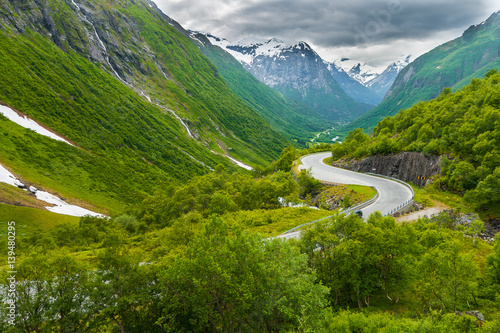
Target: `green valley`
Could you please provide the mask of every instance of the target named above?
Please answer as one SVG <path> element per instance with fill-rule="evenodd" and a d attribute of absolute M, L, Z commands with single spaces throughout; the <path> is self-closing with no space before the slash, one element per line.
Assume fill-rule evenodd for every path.
<path fill-rule="evenodd" d="M 424 54 L 402 70 L 382 104 L 366 113 L 370 106 L 348 97 L 330 74 L 321 57 L 305 41 L 289 46 L 277 41 L 231 45 L 252 60 L 243 65 L 229 53 L 211 43 L 208 35 L 190 32 L 168 16 L 152 0 L 2 0 L 0 8 L 0 134 L 0 332 L 120 333 L 291 332 L 411 332 L 500 332 L 500 79 L 499 64 L 500 11 L 481 24 L 470 28 L 461 37 Z M 250 11 L 259 12 L 259 26 L 270 35 L 283 19 L 285 28 L 298 36 L 313 25 L 318 51 L 333 40 L 341 49 L 352 36 L 344 30 L 324 29 L 315 22 L 366 22 L 366 17 L 356 16 L 352 3 L 284 2 L 168 1 L 172 8 L 189 8 L 190 24 L 208 24 L 228 15 L 250 29 Z M 397 181 L 332 168 L 323 162 L 347 168 L 357 165 L 364 172 L 396 177 L 405 166 L 408 176 Z M 414 4 L 388 18 L 391 30 L 420 8 Z M 269 87 L 247 71 L 251 62 L 254 70 L 262 67 L 273 79 Z M 378 56 L 385 51 L 375 40 L 353 48 Z M 70 206 L 80 208 L 85 212 L 76 214 L 58 208 Z M 354 4 L 373 13 L 366 0 Z M 359 72 L 359 80 L 379 73 Z M 209 11 L 207 22 L 194 22 Z M 371 38 L 387 36 L 382 30 Z"/>
<path fill-rule="evenodd" d="M 207 38 L 201 34 L 195 34 L 197 40 L 201 41 L 200 46 L 205 55 L 217 66 L 219 72 L 224 78 L 231 89 L 251 106 L 279 132 L 291 140 L 303 145 L 317 132 L 324 130 L 324 128 L 330 126 L 332 122 L 322 117 L 311 109 L 306 105 L 298 101 L 286 97 L 275 90 L 263 84 L 243 68 L 243 67 L 238 61 L 218 47 L 211 45 Z"/>

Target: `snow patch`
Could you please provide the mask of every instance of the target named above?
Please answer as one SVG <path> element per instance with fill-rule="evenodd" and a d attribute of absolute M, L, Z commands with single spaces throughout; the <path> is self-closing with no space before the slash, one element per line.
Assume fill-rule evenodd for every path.
<path fill-rule="evenodd" d="M 254 169 L 250 166 L 240 161 L 235 159 L 228 155 L 221 155 L 228 158 L 234 163 L 240 167 L 241 167 L 247 170 L 252 170 Z"/>
<path fill-rule="evenodd" d="M 223 38 L 219 38 L 209 34 L 204 34 L 212 44 L 220 47 L 233 56 L 238 61 L 243 64 L 252 65 L 256 57 L 275 57 L 281 59 L 286 59 L 282 54 L 285 50 L 301 49 L 302 47 L 306 50 L 310 50 L 310 48 L 306 43 L 301 42 L 294 45 L 290 45 L 280 40 L 273 38 L 265 42 L 258 42 L 245 40 L 235 43 L 233 43 Z"/>
<path fill-rule="evenodd" d="M 194 33 L 190 33 L 189 37 L 193 40 L 197 41 L 198 42 L 202 45 L 205 46 L 205 44 L 199 39 L 198 39 Z"/>
<path fill-rule="evenodd" d="M 308 205 L 304 203 L 296 203 L 287 201 L 285 198 L 281 197 L 279 197 L 278 200 L 282 207 L 300 208 L 305 207 L 312 209 L 319 210 L 319 208 L 317 207 Z"/>
<path fill-rule="evenodd" d="M 67 203 L 59 198 L 47 192 L 38 190 L 32 186 L 30 186 L 30 192 L 34 193 L 37 198 L 50 204 L 55 205 L 54 207 L 46 207 L 46 209 L 55 213 L 72 216 L 81 217 L 87 215 L 95 216 L 100 217 L 106 217 L 106 216 L 83 208 L 75 205 L 71 205 Z M 10 185 L 18 187 L 24 187 L 25 185 L 20 181 L 11 173 L 7 169 L 0 165 L 0 182 Z"/>
<path fill-rule="evenodd" d="M 152 103 L 152 102 L 151 98 L 142 91 L 140 89 L 140 94 L 144 96 L 144 98 L 145 96 L 147 100 L 151 103 Z"/>
<path fill-rule="evenodd" d="M 211 151 L 212 153 L 220 155 L 229 159 L 235 164 L 238 166 L 250 171 L 254 169 L 250 166 L 238 160 L 237 160 L 226 154 L 220 154 L 212 150 Z M 221 149 L 223 149 L 219 142 L 218 145 Z"/>
<path fill-rule="evenodd" d="M 352 78 L 367 87 L 371 86 L 376 82 L 378 78 L 382 76 L 386 73 L 394 71 L 398 73 L 409 64 L 411 57 L 410 55 L 406 56 L 402 56 L 390 65 L 386 67 L 381 66 L 375 67 L 359 61 L 347 58 L 336 59 L 333 63 L 327 63 L 328 68 L 330 71 L 332 66 L 339 70 L 343 71 L 346 73 Z"/>
<path fill-rule="evenodd" d="M 44 128 L 32 119 L 25 116 L 20 115 L 9 107 L 0 104 L 0 114 L 1 114 L 10 120 L 21 126 L 25 128 L 30 129 L 41 135 L 60 141 L 64 142 L 70 145 L 73 145 L 61 137 Z"/>
<path fill-rule="evenodd" d="M 18 187 L 24 185 L 23 183 L 19 181 L 16 177 L 1 165 L 0 166 L 0 182 L 10 185 Z"/>
<path fill-rule="evenodd" d="M 38 190 L 35 195 L 38 199 L 54 205 L 53 207 L 46 207 L 46 209 L 52 212 L 60 214 L 73 216 L 80 217 L 87 215 L 99 217 L 105 217 L 105 215 L 99 214 L 86 209 L 75 205 L 71 205 L 67 203 L 61 199 L 47 192 Z"/>

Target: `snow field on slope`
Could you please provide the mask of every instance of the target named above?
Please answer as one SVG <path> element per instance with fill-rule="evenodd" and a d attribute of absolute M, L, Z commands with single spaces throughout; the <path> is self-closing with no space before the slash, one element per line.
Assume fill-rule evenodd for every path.
<path fill-rule="evenodd" d="M 80 217 L 87 215 L 95 216 L 100 217 L 105 217 L 104 215 L 97 213 L 81 207 L 75 205 L 71 205 L 67 203 L 61 199 L 45 191 L 37 190 L 35 193 L 36 198 L 43 201 L 56 206 L 51 207 L 51 206 L 44 207 L 49 211 L 60 214 L 73 216 Z M 20 181 L 11 173 L 7 169 L 0 165 L 0 182 L 5 183 L 9 185 L 18 187 L 25 185 Z"/>
<path fill-rule="evenodd" d="M 72 144 L 54 133 L 51 132 L 40 125 L 34 120 L 24 116 L 19 115 L 19 114 L 10 108 L 4 105 L 0 105 L 0 114 L 1 114 L 10 120 L 21 126 L 25 128 L 30 129 L 41 135 L 72 145 Z"/>

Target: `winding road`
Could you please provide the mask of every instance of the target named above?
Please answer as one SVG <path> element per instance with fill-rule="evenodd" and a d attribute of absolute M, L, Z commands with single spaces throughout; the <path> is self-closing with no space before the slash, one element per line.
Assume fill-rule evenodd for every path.
<path fill-rule="evenodd" d="M 388 214 L 394 209 L 412 199 L 413 193 L 407 186 L 402 183 L 389 179 L 351 171 L 326 165 L 323 161 L 326 158 L 331 157 L 331 153 L 327 152 L 304 156 L 301 160 L 302 165 L 299 166 L 299 170 L 306 169 L 310 170 L 313 177 L 321 181 L 331 182 L 345 184 L 351 184 L 368 186 L 372 186 L 376 188 L 379 194 L 378 198 L 370 205 L 361 209 L 364 218 L 368 217 L 372 212 L 379 211 L 384 215 Z M 284 238 L 296 238 L 300 236 L 300 231 L 290 233 L 277 236 Z"/>

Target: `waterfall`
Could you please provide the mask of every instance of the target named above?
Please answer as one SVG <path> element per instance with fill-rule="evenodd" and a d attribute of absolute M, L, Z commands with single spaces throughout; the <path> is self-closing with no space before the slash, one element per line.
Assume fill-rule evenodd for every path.
<path fill-rule="evenodd" d="M 95 35 L 99 43 L 105 54 L 106 61 L 108 65 L 111 69 L 116 77 L 122 82 L 127 85 L 129 84 L 117 73 L 117 72 L 111 64 L 109 58 L 106 46 L 99 36 L 95 27 L 93 23 L 88 20 L 78 4 L 73 0 L 71 0 L 72 4 L 76 7 L 81 14 L 83 19 L 92 26 Z"/>

